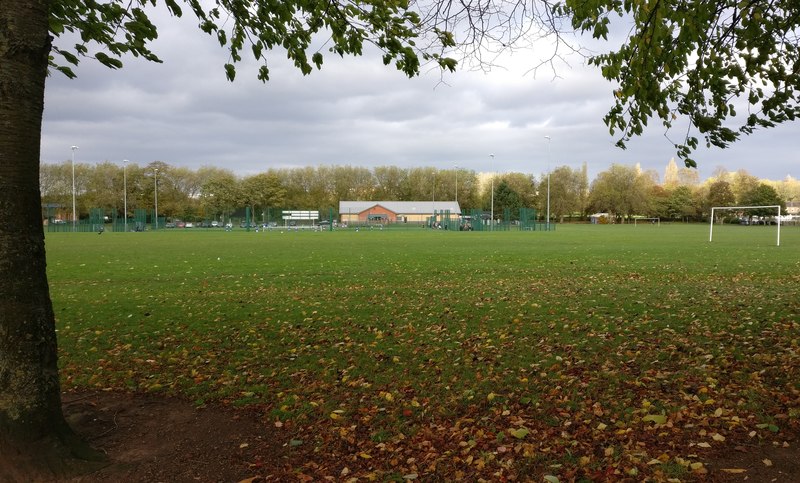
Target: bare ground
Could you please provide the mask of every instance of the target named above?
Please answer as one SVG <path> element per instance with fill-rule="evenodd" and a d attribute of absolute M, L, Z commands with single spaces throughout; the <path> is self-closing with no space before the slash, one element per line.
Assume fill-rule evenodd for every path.
<path fill-rule="evenodd" d="M 67 480 L 74 483 L 107 482 L 253 482 L 310 480 L 295 468 L 308 467 L 309 461 L 326 459 L 324 454 L 314 453 L 312 448 L 291 448 L 286 436 L 258 411 L 214 405 L 198 408 L 188 401 L 149 394 L 129 394 L 114 392 L 82 392 L 65 394 L 63 398 L 65 414 L 72 427 L 96 448 L 107 454 L 109 462 L 102 469 Z M 691 477 L 703 481 L 745 482 L 800 482 L 800 443 L 790 438 L 788 443 L 735 447 L 711 456 L 706 463 L 707 475 Z"/>

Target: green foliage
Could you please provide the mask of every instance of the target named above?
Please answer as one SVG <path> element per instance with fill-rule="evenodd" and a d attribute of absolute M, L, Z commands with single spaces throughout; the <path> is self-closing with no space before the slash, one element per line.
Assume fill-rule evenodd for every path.
<path fill-rule="evenodd" d="M 704 139 L 707 146 L 726 147 L 744 134 L 794 120 L 800 113 L 800 72 L 797 68 L 800 58 L 796 33 L 800 16 L 800 4 L 793 0 L 762 2 L 683 0 L 673 2 L 601 0 L 568 0 L 556 8 L 560 14 L 570 16 L 574 27 L 597 38 L 607 39 L 610 29 L 628 30 L 632 21 L 633 27 L 622 46 L 617 50 L 595 56 L 589 61 L 600 68 L 604 77 L 618 84 L 614 105 L 604 119 L 611 133 L 621 135 L 617 145 L 623 148 L 630 137 L 641 134 L 651 118 L 658 118 L 667 129 L 677 121 L 689 123 Z M 674 145 L 687 166 L 696 166 L 690 156 L 699 144 L 698 138 L 691 133 Z M 736 99 L 746 102 L 746 118 L 737 118 Z M 739 127 L 730 127 L 730 120 L 738 120 Z"/>
<path fill-rule="evenodd" d="M 513 213 L 518 212 L 522 205 L 521 199 L 520 195 L 509 186 L 505 181 L 502 181 L 494 187 L 494 205 L 496 216 L 501 217 L 504 209 L 509 209 Z M 514 216 L 512 213 L 512 219 Z"/>
<path fill-rule="evenodd" d="M 181 232 L 82 234 L 47 234 L 48 270 L 57 322 L 63 387 L 163 392 L 199 401 L 222 401 L 250 406 L 281 425 L 282 443 L 313 452 L 314 466 L 299 468 L 316 481 L 340 472 L 344 461 L 355 478 L 383 480 L 394 472 L 420 474 L 420 480 L 469 480 L 526 479 L 544 470 L 564 481 L 605 481 L 609 474 L 638 472 L 637 480 L 660 481 L 666 464 L 694 477 L 694 463 L 744 444 L 782 442 L 800 429 L 797 419 L 800 363 L 796 257 L 786 255 L 800 245 L 800 232 L 786 229 L 782 248 L 774 248 L 774 229 L 720 225 L 713 244 L 707 242 L 707 225 L 664 225 L 657 227 L 566 225 L 548 234 L 527 232 L 343 231 L 312 233 Z M 412 460 L 437 462 L 412 468 Z"/>
<path fill-rule="evenodd" d="M 593 182 L 591 186 L 590 203 L 594 210 L 601 212 L 608 212 L 613 215 L 626 216 L 648 212 L 648 197 L 650 189 L 653 183 L 651 179 L 641 173 L 635 167 L 613 164 L 608 170 L 601 172 Z"/>
<path fill-rule="evenodd" d="M 686 186 L 679 186 L 670 193 L 666 207 L 668 216 L 674 219 L 683 219 L 693 217 L 697 214 L 696 206 L 694 202 L 692 190 Z"/>
<path fill-rule="evenodd" d="M 323 65 L 323 54 L 311 47 L 321 39 L 328 38 L 328 53 L 340 56 L 362 54 L 365 42 L 377 46 L 383 54 L 384 64 L 394 63 L 397 68 L 410 77 L 418 74 L 421 60 L 434 62 L 444 69 L 454 70 L 457 62 L 430 49 L 445 49 L 454 46 L 454 38 L 450 32 L 436 31 L 432 47 L 424 50 L 417 47 L 415 41 L 422 29 L 419 16 L 405 1 L 308 2 L 303 0 L 281 1 L 254 0 L 203 2 L 196 0 L 183 0 L 183 4 L 188 7 L 199 22 L 199 28 L 216 39 L 228 52 L 228 61 L 224 65 L 225 75 L 231 81 L 235 80 L 237 63 L 242 61 L 243 50 L 249 50 L 254 59 L 262 62 L 256 77 L 265 82 L 269 79 L 268 52 L 280 48 L 304 75 Z M 51 57 L 50 66 L 70 77 L 76 76 L 70 66 L 77 66 L 81 57 L 90 56 L 110 68 L 122 68 L 122 56 L 129 55 L 161 62 L 148 46 L 157 36 L 157 28 L 150 20 L 147 10 L 156 5 L 158 0 L 113 0 L 101 3 L 90 0 L 55 0 L 51 9 L 50 32 L 56 40 L 53 51 L 58 57 Z M 81 41 L 70 48 L 59 44 L 58 40 L 66 33 L 76 33 Z M 183 9 L 177 0 L 163 0 L 172 16 L 183 17 Z"/>
<path fill-rule="evenodd" d="M 773 187 L 761 182 L 760 184 L 745 194 L 741 200 L 743 205 L 750 206 L 772 206 L 779 205 L 783 214 L 786 210 L 785 201 L 781 198 Z M 752 213 L 758 216 L 768 216 L 776 214 L 774 209 L 759 209 Z"/>
<path fill-rule="evenodd" d="M 707 204 L 708 207 L 717 207 L 732 206 L 735 202 L 735 197 L 731 188 L 730 183 L 724 180 L 717 180 L 710 185 L 708 189 Z"/>

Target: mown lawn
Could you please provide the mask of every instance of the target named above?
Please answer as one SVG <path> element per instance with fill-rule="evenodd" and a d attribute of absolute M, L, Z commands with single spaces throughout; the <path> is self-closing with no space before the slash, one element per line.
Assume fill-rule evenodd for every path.
<path fill-rule="evenodd" d="M 685 478 L 703 474 L 706 455 L 741 444 L 772 444 L 800 434 L 800 227 L 784 227 L 780 247 L 775 247 L 775 227 L 715 227 L 714 242 L 708 243 L 708 225 L 616 226 L 563 225 L 554 232 L 343 231 L 315 233 L 179 231 L 153 233 L 49 234 L 47 239 L 50 285 L 56 314 L 64 388 L 105 388 L 180 394 L 200 404 L 213 400 L 259 407 L 285 432 L 287 445 L 309 452 L 309 461 L 296 471 L 312 477 L 372 477 L 382 480 L 412 478 L 451 480 L 554 476 L 562 479 Z"/>

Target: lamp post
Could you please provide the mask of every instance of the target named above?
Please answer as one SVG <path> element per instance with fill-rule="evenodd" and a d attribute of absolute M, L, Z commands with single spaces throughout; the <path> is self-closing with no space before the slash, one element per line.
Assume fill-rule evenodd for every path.
<path fill-rule="evenodd" d="M 494 190 L 493 186 L 494 182 L 494 173 L 492 173 L 491 182 L 491 212 L 490 227 L 490 231 L 493 231 L 494 227 Z M 492 165 L 493 167 L 494 154 L 489 154 L 492 161 Z"/>
<path fill-rule="evenodd" d="M 127 184 L 126 169 L 128 161 L 126 158 L 123 162 L 123 169 L 124 187 L 124 191 L 123 195 L 124 199 L 124 232 L 127 232 Z"/>
<path fill-rule="evenodd" d="M 71 146 L 72 154 L 72 196 L 73 228 L 72 232 L 76 231 L 77 216 L 76 211 L 76 199 L 75 176 L 75 150 L 79 149 L 79 146 Z"/>
<path fill-rule="evenodd" d="M 433 218 L 432 219 L 431 228 L 433 228 L 436 222 L 435 196 L 436 174 L 435 167 L 434 170 L 433 174 L 432 195 L 432 214 Z"/>
<path fill-rule="evenodd" d="M 550 149 L 551 137 L 548 135 L 544 137 L 548 140 L 547 173 L 547 202 L 546 217 L 547 215 L 546 227 L 547 231 L 550 231 Z"/>
<path fill-rule="evenodd" d="M 459 166 L 455 165 L 457 166 L 454 166 L 455 170 L 455 202 L 458 203 L 458 174 Z"/>
<path fill-rule="evenodd" d="M 155 229 L 158 230 L 158 181 L 157 177 L 158 173 L 158 168 L 155 168 L 154 173 L 154 196 L 155 200 L 154 205 L 154 212 L 155 210 L 154 217 Z"/>

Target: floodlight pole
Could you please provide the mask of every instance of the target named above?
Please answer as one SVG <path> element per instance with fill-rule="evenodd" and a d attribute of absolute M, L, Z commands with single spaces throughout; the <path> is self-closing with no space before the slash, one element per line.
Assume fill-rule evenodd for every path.
<path fill-rule="evenodd" d="M 154 207 L 155 215 L 154 220 L 155 226 L 156 231 L 158 228 L 158 181 L 157 177 L 158 173 L 158 168 L 155 168 L 154 173 L 154 199 L 155 197 Z"/>
<path fill-rule="evenodd" d="M 550 150 L 551 138 L 548 134 L 544 137 L 548 140 L 547 173 L 547 204 L 546 217 L 547 215 L 546 227 L 547 231 L 550 231 L 550 160 L 551 154 Z"/>
<path fill-rule="evenodd" d="M 493 186 L 494 182 L 494 171 L 491 178 L 491 212 L 490 227 L 490 231 L 493 231 L 494 227 L 494 190 Z M 492 161 L 492 165 L 493 167 L 494 154 L 489 154 Z"/>
<path fill-rule="evenodd" d="M 458 203 L 458 173 L 459 167 L 457 166 L 455 166 L 455 192 L 455 202 Z"/>
<path fill-rule="evenodd" d="M 127 232 L 127 182 L 126 169 L 128 161 L 126 158 L 123 162 L 123 167 L 124 189 L 124 232 Z"/>
<path fill-rule="evenodd" d="M 72 194 L 73 230 L 71 231 L 75 232 L 76 230 L 77 217 L 76 208 L 76 198 L 75 175 L 75 151 L 80 147 L 72 145 L 71 147 L 72 153 L 72 160 L 71 164 L 72 174 Z"/>

